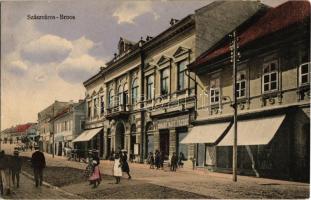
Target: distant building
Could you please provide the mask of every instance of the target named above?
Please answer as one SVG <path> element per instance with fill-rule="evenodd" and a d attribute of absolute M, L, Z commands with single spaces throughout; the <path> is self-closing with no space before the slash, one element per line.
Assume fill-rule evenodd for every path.
<path fill-rule="evenodd" d="M 23 137 L 27 137 L 29 131 L 31 131 L 32 127 L 36 126 L 36 123 L 28 123 L 26 124 L 20 124 L 10 128 L 4 129 L 6 130 L 1 131 L 1 141 L 3 141 L 5 143 L 9 142 L 10 143 L 20 143 Z"/>
<path fill-rule="evenodd" d="M 54 130 L 55 154 L 60 156 L 65 154 L 64 153 L 64 148 L 67 147 L 73 148 L 74 147 L 72 141 L 84 130 L 85 118 L 85 102 L 82 100 L 77 103 L 72 103 L 67 106 L 52 119 L 54 124 Z"/>
<path fill-rule="evenodd" d="M 53 141 L 52 141 L 54 130 L 53 123 L 52 119 L 62 110 L 71 103 L 69 102 L 65 102 L 55 101 L 55 102 L 43 110 L 38 113 L 38 129 L 40 137 L 39 141 L 39 145 L 42 150 L 49 153 L 52 153 L 53 148 L 52 147 Z"/>

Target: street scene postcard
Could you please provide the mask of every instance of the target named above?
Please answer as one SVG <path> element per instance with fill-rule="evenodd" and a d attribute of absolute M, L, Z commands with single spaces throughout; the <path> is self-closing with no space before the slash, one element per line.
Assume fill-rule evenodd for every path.
<path fill-rule="evenodd" d="M 0 1 L 1 13 L 1 53 L 0 188 L 0 199 L 310 199 L 310 83 L 311 71 L 310 48 L 310 2 L 305 0 L 298 1 L 276 0 L 92 0 L 57 0 L 23 1 Z"/>

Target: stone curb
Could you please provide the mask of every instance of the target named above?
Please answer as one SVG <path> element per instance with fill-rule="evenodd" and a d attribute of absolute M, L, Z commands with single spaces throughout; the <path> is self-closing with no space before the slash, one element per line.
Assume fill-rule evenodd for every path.
<path fill-rule="evenodd" d="M 61 189 L 61 188 L 58 187 L 50 184 L 44 181 L 43 180 L 42 184 L 47 187 L 58 191 L 70 196 L 77 198 L 77 199 L 81 199 L 81 196 L 74 194 L 71 193 Z M 21 171 L 22 174 L 27 177 L 33 180 L 34 180 L 34 176 L 33 176 L 30 174 L 24 171 Z"/>

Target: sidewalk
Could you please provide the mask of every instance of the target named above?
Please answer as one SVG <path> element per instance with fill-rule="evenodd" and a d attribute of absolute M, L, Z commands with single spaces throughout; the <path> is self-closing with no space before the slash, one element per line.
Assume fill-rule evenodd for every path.
<path fill-rule="evenodd" d="M 33 181 L 29 178 L 22 174 L 20 174 L 20 188 L 12 187 L 12 191 L 11 195 L 6 195 L 1 198 L 6 199 L 55 199 L 75 199 L 78 197 L 70 195 L 69 195 L 55 188 L 48 187 L 43 185 L 43 186 L 36 188 Z"/>

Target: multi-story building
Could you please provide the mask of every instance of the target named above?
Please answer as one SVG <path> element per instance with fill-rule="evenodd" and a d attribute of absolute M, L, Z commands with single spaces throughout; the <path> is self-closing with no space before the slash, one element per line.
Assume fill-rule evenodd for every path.
<path fill-rule="evenodd" d="M 46 152 L 51 153 L 52 153 L 53 148 L 52 147 L 53 142 L 52 140 L 54 131 L 53 122 L 53 117 L 71 103 L 69 102 L 65 102 L 55 101 L 55 102 L 43 110 L 38 113 L 38 129 L 40 137 L 39 141 L 39 145 L 40 149 Z"/>
<path fill-rule="evenodd" d="M 85 118 L 85 104 L 84 100 L 80 100 L 79 102 L 75 103 L 73 102 L 67 106 L 53 118 L 54 132 L 55 133 L 54 138 L 54 142 L 55 154 L 60 156 L 64 155 L 64 151 L 65 147 L 69 147 L 72 148 L 74 147 L 72 141 L 84 130 Z"/>
<path fill-rule="evenodd" d="M 201 52 L 214 44 L 230 31 L 265 7 L 257 2 L 240 2 L 215 2 L 200 9 L 194 14 L 188 16 L 181 20 L 172 19 L 169 28 L 153 38 L 149 36 L 144 40 L 134 43 L 121 37 L 118 46 L 118 52 L 112 60 L 108 62 L 106 67 L 85 82 L 87 111 L 86 129 L 94 134 L 88 134 L 94 137 L 90 145 L 97 146 L 101 156 L 106 157 L 113 151 L 120 149 L 125 149 L 129 152 L 132 159 L 142 162 L 147 156 L 148 152 L 162 151 L 166 159 L 174 152 L 183 152 L 186 158 L 194 157 L 194 144 L 187 145 L 179 143 L 187 134 L 195 117 L 196 103 L 196 76 L 187 70 L 187 65 L 195 60 L 197 52 Z M 223 13 L 220 18 L 216 13 Z"/>
<path fill-rule="evenodd" d="M 236 32 L 238 39 L 238 51 L 241 55 L 237 65 L 237 79 L 236 90 L 238 115 L 237 132 L 238 156 L 238 173 L 249 173 L 259 176 L 266 176 L 290 179 L 309 180 L 310 142 L 310 3 L 306 1 L 290 1 L 275 8 L 271 8 L 237 27 Z M 197 94 L 198 98 L 197 105 L 197 117 L 193 128 L 182 143 L 196 143 L 196 157 L 199 166 L 207 166 L 215 170 L 231 170 L 232 164 L 233 126 L 233 110 L 232 106 L 233 94 L 232 76 L 233 72 L 230 51 L 230 39 L 228 35 L 218 43 L 199 56 L 189 67 L 197 75 L 198 81 Z"/>

